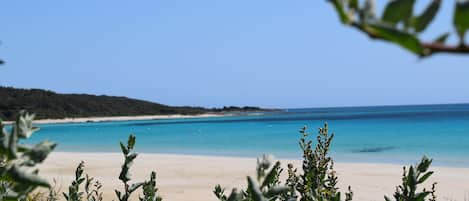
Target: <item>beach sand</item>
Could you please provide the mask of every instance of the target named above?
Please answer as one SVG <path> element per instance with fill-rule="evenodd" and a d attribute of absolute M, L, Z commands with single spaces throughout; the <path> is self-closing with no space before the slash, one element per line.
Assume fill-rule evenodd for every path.
<path fill-rule="evenodd" d="M 98 122 L 119 121 L 142 120 L 164 119 L 168 119 L 191 118 L 200 118 L 215 117 L 232 116 L 235 114 L 221 114 L 223 113 L 218 114 L 214 113 L 212 114 L 206 113 L 208 114 L 192 115 L 182 115 L 178 114 L 172 115 L 151 115 L 129 116 L 121 116 L 99 117 L 92 117 L 74 118 L 52 119 L 44 119 L 34 120 L 34 124 L 47 124 L 68 123 L 75 123 Z M 13 121 L 4 121 L 3 124 L 11 124 Z"/>
<path fill-rule="evenodd" d="M 212 191 L 216 183 L 228 188 L 226 192 L 230 192 L 232 187 L 246 187 L 246 175 L 255 175 L 256 159 L 252 158 L 222 157 L 160 154 L 140 154 L 131 170 L 133 177 L 133 181 L 142 181 L 148 178 L 152 170 L 157 171 L 157 182 L 160 194 L 165 200 L 174 201 L 203 201 L 217 200 Z M 123 159 L 120 153 L 52 153 L 41 166 L 41 175 L 49 179 L 55 178 L 62 191 L 66 191 L 74 175 L 74 170 L 80 161 L 85 161 L 85 172 L 102 182 L 105 200 L 111 200 L 116 198 L 113 189 L 122 189 L 122 184 L 117 179 Z M 344 192 L 349 184 L 354 192 L 354 200 L 371 201 L 383 201 L 383 194 L 392 197 L 396 185 L 401 183 L 402 166 L 389 164 L 353 163 L 336 163 L 335 167 L 339 177 L 339 186 Z M 464 200 L 469 194 L 469 168 L 431 167 L 435 173 L 426 184 L 427 188 L 431 188 L 431 183 L 438 181 L 437 190 L 438 200 Z M 300 161 L 291 161 L 281 160 L 284 169 L 288 163 L 292 163 L 301 170 Z M 141 194 L 141 190 L 135 194 Z"/>

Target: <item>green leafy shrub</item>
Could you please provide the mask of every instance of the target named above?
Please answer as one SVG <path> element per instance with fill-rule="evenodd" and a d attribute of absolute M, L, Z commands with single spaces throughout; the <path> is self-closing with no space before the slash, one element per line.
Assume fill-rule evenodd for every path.
<path fill-rule="evenodd" d="M 316 137 L 316 143 L 313 150 L 313 141 L 308 139 L 310 138 L 305 126 L 300 131 L 301 136 L 299 144 L 303 152 L 302 169 L 301 174 L 292 164 L 288 164 L 288 176 L 283 186 L 278 179 L 282 171 L 280 167 L 280 162 L 276 162 L 274 166 L 266 174 L 266 170 L 270 168 L 271 164 L 264 156 L 262 160 L 258 160 L 257 171 L 257 182 L 263 184 L 259 186 L 252 178 L 248 177 L 248 189 L 240 191 L 234 188 L 229 196 L 225 195 L 225 190 L 219 185 L 216 186 L 213 192 L 220 201 L 262 201 L 266 200 L 273 201 L 341 201 L 339 200 L 351 201 L 353 197 L 353 193 L 350 187 L 343 198 L 337 186 L 338 178 L 334 169 L 334 164 L 332 159 L 329 155 L 330 148 L 334 135 L 329 133 L 328 125 L 326 123 L 319 131 Z M 424 189 L 418 193 L 419 185 L 425 182 L 434 172 L 427 170 L 433 161 L 423 156 L 423 160 L 414 167 L 410 165 L 408 172 L 405 167 L 401 185 L 397 187 L 394 195 L 395 201 L 424 201 L 428 197 L 427 201 L 436 201 L 435 188 L 435 182 L 432 186 L 431 190 Z M 391 199 L 385 196 L 385 201 L 391 201 Z M 275 194 L 269 193 L 270 192 L 275 192 Z"/>
<path fill-rule="evenodd" d="M 29 114 L 24 111 L 21 111 L 16 120 L 12 125 L 11 131 L 8 133 L 3 124 L 0 120 L 0 161 L 0 200 L 10 201 L 26 200 L 30 194 L 32 192 L 38 187 L 43 187 L 50 188 L 51 186 L 48 181 L 38 176 L 39 170 L 34 167 L 38 164 L 42 163 L 52 150 L 56 147 L 55 143 L 44 141 L 32 146 L 20 144 L 19 141 L 30 137 L 35 131 L 39 130 L 39 128 L 33 126 L 32 122 L 34 115 Z"/>
<path fill-rule="evenodd" d="M 162 198 L 157 195 L 158 189 L 157 187 L 156 189 L 156 172 L 153 171 L 150 176 L 150 180 L 144 182 L 142 186 L 143 190 L 143 194 L 144 196 L 139 198 L 140 200 L 141 201 L 162 201 Z"/>
<path fill-rule="evenodd" d="M 121 171 L 119 175 L 119 180 L 121 180 L 124 186 L 124 192 L 118 191 L 120 190 L 115 190 L 115 192 L 119 200 L 120 201 L 127 201 L 129 200 L 132 193 L 143 185 L 143 182 L 133 183 L 135 184 L 131 184 L 127 183 L 131 180 L 130 168 L 133 163 L 133 160 L 137 157 L 137 153 L 133 152 L 133 149 L 135 144 L 136 138 L 134 135 L 130 135 L 128 139 L 127 145 L 125 145 L 121 142 L 120 144 L 121 150 L 124 156 L 124 163 L 122 166 Z"/>
<path fill-rule="evenodd" d="M 218 184 L 215 188 L 214 192 L 217 198 L 222 201 L 230 200 L 249 201 L 261 201 L 266 200 L 273 201 L 277 200 L 286 201 L 291 201 L 299 199 L 301 201 L 337 201 L 341 200 L 341 194 L 336 186 L 338 181 L 336 174 L 333 168 L 333 161 L 328 155 L 333 136 L 328 134 L 328 127 L 326 123 L 323 128 L 320 128 L 317 137 L 317 142 L 314 150 L 312 141 L 308 139 L 308 135 L 306 127 L 300 130 L 301 138 L 299 144 L 303 152 L 302 171 L 300 175 L 292 164 L 288 164 L 288 177 L 285 182 L 285 185 L 281 185 L 279 178 L 282 170 L 278 161 L 273 166 L 267 174 L 266 170 L 271 167 L 271 162 L 265 157 L 258 161 L 257 170 L 257 182 L 261 183 L 260 187 L 251 177 L 248 177 L 248 189 L 240 192 L 234 189 L 229 197 L 224 194 L 224 190 Z M 353 194 L 349 187 L 349 192 L 345 193 L 345 201 L 351 201 Z"/>
<path fill-rule="evenodd" d="M 279 176 L 282 171 L 279 160 L 272 165 L 272 161 L 271 157 L 264 155 L 263 157 L 257 160 L 257 166 L 256 170 L 257 174 L 257 179 L 255 180 L 249 176 L 247 178 L 248 186 L 246 190 L 239 191 L 234 188 L 229 196 L 225 195 L 225 189 L 218 185 L 215 188 L 213 192 L 217 198 L 221 201 L 256 201 L 279 200 L 290 200 L 285 197 L 286 194 L 289 189 L 286 186 L 280 185 Z"/>
<path fill-rule="evenodd" d="M 301 138 L 299 143 L 303 152 L 302 173 L 298 177 L 298 181 L 296 184 L 296 190 L 299 192 L 301 201 L 318 200 L 325 200 L 330 201 L 341 200 L 341 194 L 336 186 L 338 182 L 335 170 L 333 168 L 333 163 L 332 159 L 329 155 L 330 147 L 334 134 L 329 135 L 327 123 L 323 128 L 320 128 L 316 139 L 317 141 L 315 148 L 312 148 L 312 141 L 307 139 L 308 135 L 306 127 L 300 130 Z M 346 200 L 352 200 L 352 193 L 350 190 L 346 195 Z"/>
<path fill-rule="evenodd" d="M 87 201 L 102 201 L 103 199 L 102 192 L 99 191 L 102 187 L 101 183 L 88 175 L 88 174 L 83 175 L 85 166 L 83 160 L 77 167 L 75 173 L 75 178 L 72 182 L 68 189 L 68 194 L 63 192 L 63 195 L 67 201 L 82 201 L 83 199 Z M 56 195 L 49 193 L 49 199 L 58 200 Z M 84 184 L 84 191 L 81 191 L 81 185 Z"/>
<path fill-rule="evenodd" d="M 404 167 L 402 179 L 402 184 L 396 187 L 396 191 L 393 196 L 396 201 L 422 201 L 426 200 L 426 198 L 430 196 L 429 201 L 436 201 L 435 189 L 436 183 L 433 183 L 431 190 L 426 190 L 425 188 L 418 193 L 418 188 L 420 184 L 424 183 L 433 173 L 433 171 L 427 171 L 432 162 L 433 161 L 424 156 L 421 161 L 415 166 L 409 166 L 408 170 Z M 385 201 L 392 201 L 389 197 L 385 196 Z"/>

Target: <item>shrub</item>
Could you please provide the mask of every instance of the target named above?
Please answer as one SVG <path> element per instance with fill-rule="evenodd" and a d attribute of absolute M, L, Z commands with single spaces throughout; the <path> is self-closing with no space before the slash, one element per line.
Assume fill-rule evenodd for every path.
<path fill-rule="evenodd" d="M 28 138 L 36 131 L 40 129 L 33 126 L 32 122 L 34 115 L 29 114 L 24 111 L 21 111 L 16 120 L 12 125 L 11 131 L 8 133 L 3 124 L 0 120 L 0 158 L 1 162 L 0 167 L 0 200 L 10 201 L 24 200 L 28 199 L 28 195 L 38 187 L 43 187 L 50 188 L 51 186 L 48 181 L 38 176 L 39 170 L 35 168 L 36 165 L 43 162 L 50 152 L 56 147 L 55 143 L 44 141 L 32 146 L 19 144 L 20 140 Z"/>
<path fill-rule="evenodd" d="M 430 195 L 429 201 L 436 201 L 435 189 L 436 183 L 433 183 L 431 190 L 427 190 L 424 188 L 421 192 L 417 192 L 418 189 L 418 185 L 424 183 L 433 173 L 433 171 L 427 171 L 432 161 L 426 157 L 423 157 L 421 161 L 414 167 L 410 166 L 408 170 L 404 167 L 403 169 L 402 184 L 396 187 L 396 191 L 393 196 L 396 201 L 424 201 Z M 392 201 L 389 197 L 385 196 L 385 201 Z"/>
<path fill-rule="evenodd" d="M 312 141 L 308 139 L 307 129 L 304 126 L 300 131 L 301 136 L 299 144 L 303 151 L 302 172 L 300 175 L 296 168 L 295 170 L 292 164 L 288 164 L 288 177 L 285 182 L 285 185 L 281 186 L 278 179 L 281 172 L 280 163 L 278 160 L 267 175 L 264 171 L 271 166 L 269 161 L 264 157 L 260 163 L 258 159 L 257 172 L 258 182 L 264 181 L 260 187 L 248 176 L 248 190 L 241 192 L 241 196 L 236 196 L 237 191 L 235 188 L 230 196 L 232 200 L 247 201 L 260 201 L 267 200 L 274 201 L 278 200 L 283 201 L 293 201 L 299 199 L 301 201 L 337 201 L 341 200 L 341 195 L 336 186 L 338 179 L 333 168 L 333 161 L 328 155 L 333 136 L 328 134 L 328 127 L 326 123 L 323 128 L 320 128 L 317 137 L 317 143 L 314 150 L 312 147 Z M 230 200 L 223 194 L 224 190 L 218 184 L 213 192 L 220 201 Z M 352 200 L 352 193 L 349 187 L 349 191 L 346 195 L 345 200 L 348 201 Z M 252 192 L 256 192 L 256 196 L 252 196 Z M 269 194 L 272 190 L 276 194 Z"/>
<path fill-rule="evenodd" d="M 217 198 L 221 201 L 256 201 L 279 200 L 288 200 L 290 198 L 284 197 L 289 189 L 286 186 L 280 185 L 279 176 L 282 171 L 280 167 L 280 163 L 278 160 L 273 166 L 271 157 L 264 155 L 263 157 L 257 160 L 257 179 L 255 180 L 249 176 L 247 178 L 248 186 L 246 190 L 238 191 L 236 188 L 232 190 L 229 196 L 225 195 L 225 189 L 218 185 L 215 188 L 213 192 Z"/>

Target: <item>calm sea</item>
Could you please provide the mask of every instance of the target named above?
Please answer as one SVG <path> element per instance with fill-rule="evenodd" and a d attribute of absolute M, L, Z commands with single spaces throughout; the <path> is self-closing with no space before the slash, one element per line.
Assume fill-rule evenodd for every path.
<path fill-rule="evenodd" d="M 131 132 L 137 136 L 137 152 L 229 156 L 253 157 L 268 153 L 280 158 L 290 158 L 295 159 L 302 156 L 298 145 L 299 129 L 306 125 L 313 136 L 317 133 L 317 128 L 327 121 L 331 131 L 335 133 L 335 138 L 332 144 L 332 154 L 338 162 L 367 162 L 407 164 L 416 162 L 424 155 L 433 158 L 436 165 L 443 165 L 469 167 L 469 104 L 398 106 L 292 109 L 286 111 L 231 117 L 176 119 L 112 122 L 56 124 L 44 124 L 31 140 L 35 142 L 46 139 L 60 143 L 57 150 L 75 152 L 119 152 L 118 141 L 125 140 Z"/>

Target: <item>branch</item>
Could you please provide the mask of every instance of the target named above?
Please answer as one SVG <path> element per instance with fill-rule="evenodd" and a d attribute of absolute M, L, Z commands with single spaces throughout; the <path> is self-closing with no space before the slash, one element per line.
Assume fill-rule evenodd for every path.
<path fill-rule="evenodd" d="M 465 54 L 469 54 L 469 46 L 463 44 L 455 46 L 446 45 L 442 43 L 438 42 L 420 42 L 421 45 L 424 49 L 424 53 L 419 55 L 422 57 L 428 57 L 436 53 L 450 53 Z M 362 32 L 366 33 L 371 39 L 387 41 L 385 38 L 381 37 L 377 34 L 372 32 L 372 31 L 367 29 L 362 25 L 356 22 L 353 22 L 349 24 L 349 25 L 357 29 Z"/>
<path fill-rule="evenodd" d="M 429 51 L 430 54 L 425 56 L 430 56 L 431 54 L 438 53 L 454 53 L 465 54 L 469 54 L 469 46 L 464 45 L 454 46 L 449 46 L 441 43 L 435 42 L 431 43 L 421 43 L 424 48 Z"/>

